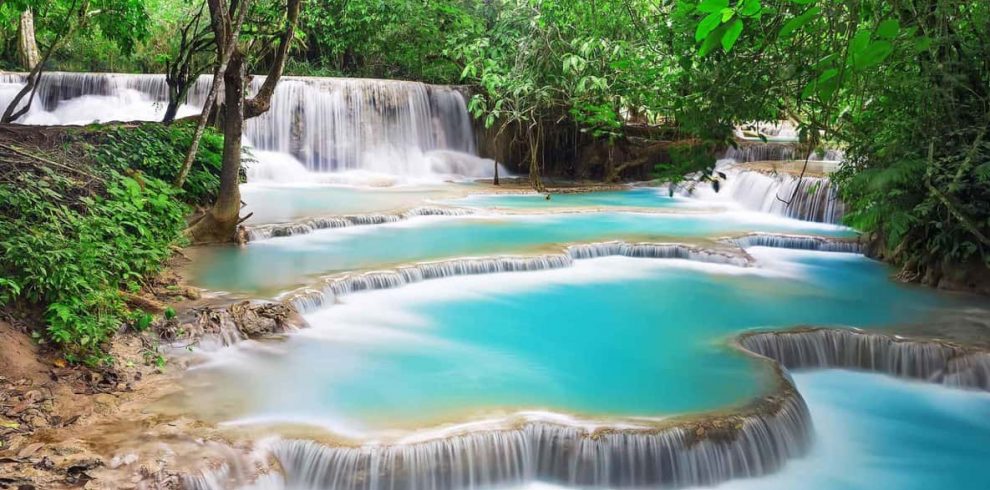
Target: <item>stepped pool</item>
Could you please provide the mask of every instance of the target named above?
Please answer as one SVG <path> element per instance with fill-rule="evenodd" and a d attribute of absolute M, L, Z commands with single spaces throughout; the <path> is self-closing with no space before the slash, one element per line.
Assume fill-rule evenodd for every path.
<path fill-rule="evenodd" d="M 833 237 L 854 237 L 855 233 L 847 228 L 775 217 L 753 212 L 711 213 L 662 213 L 590 212 L 582 213 L 503 215 L 495 214 L 464 216 L 422 216 L 387 224 L 318 230 L 300 235 L 251 242 L 245 247 L 218 247 L 199 251 L 196 267 L 190 273 L 193 282 L 207 289 L 265 295 L 306 284 L 321 275 L 343 272 L 388 267 L 412 262 L 469 256 L 483 256 L 497 254 L 534 254 L 557 250 L 565 243 L 623 239 L 631 241 L 696 241 L 743 234 L 756 231 L 816 234 Z"/>
<path fill-rule="evenodd" d="M 314 424 L 342 436 L 374 437 L 391 430 L 406 430 L 501 416 L 521 411 L 564 413 L 583 419 L 614 417 L 631 420 L 720 408 L 745 402 L 765 391 L 760 366 L 726 347 L 729 336 L 749 328 L 817 324 L 872 326 L 920 320 L 949 301 L 918 288 L 902 287 L 886 281 L 884 266 L 852 254 L 757 248 L 749 249 L 762 266 L 749 268 L 672 259 L 609 257 L 578 261 L 571 267 L 549 271 L 517 272 L 437 279 L 395 289 L 349 294 L 338 304 L 305 315 L 310 327 L 276 345 L 249 343 L 215 358 L 203 376 L 205 395 L 225 400 L 240 399 L 241 415 L 225 411 L 225 420 Z M 252 379 L 248 387 L 237 379 Z"/>
<path fill-rule="evenodd" d="M 941 343 L 909 344 L 888 332 L 950 318 L 964 309 L 975 318 L 989 318 L 986 300 L 897 284 L 886 266 L 857 255 L 856 232 L 837 224 L 845 211 L 827 177 L 803 178 L 722 163 L 727 180 L 717 195 L 708 185 L 674 198 L 655 188 L 575 194 L 514 194 L 469 180 L 494 176 L 497 165 L 481 156 L 461 89 L 402 81 L 287 77 L 277 87 L 271 111 L 247 122 L 244 138 L 252 149 L 242 190 L 250 242 L 245 246 L 192 249 L 185 277 L 214 296 L 285 300 L 301 310 L 309 327 L 283 336 L 249 340 L 213 350 L 194 350 L 179 393 L 163 400 L 154 408 L 220 427 L 236 448 L 226 447 L 227 463 L 196 468 L 185 484 L 193 489 L 445 490 L 518 487 L 539 488 L 683 487 L 838 490 L 861 489 L 985 489 L 990 395 L 873 375 L 830 370 L 790 375 L 772 360 L 742 350 L 741 333 L 802 325 L 835 325 L 839 335 L 885 336 L 887 344 L 865 342 L 866 349 L 839 356 L 851 366 L 872 365 L 875 346 L 895 344 L 887 372 L 929 371 L 958 360 L 973 361 Z M 44 75 L 26 124 L 84 124 L 92 121 L 158 119 L 168 93 L 163 75 L 52 73 Z M 788 144 L 749 145 L 725 155 L 737 161 L 794 158 L 796 148 Z M 990 355 L 968 366 L 969 388 L 990 389 Z M 195 115 L 210 85 L 209 76 L 198 79 L 179 115 Z M 0 100 L 24 83 L 23 74 L 1 74 Z M 813 355 L 838 346 L 826 343 L 807 350 Z"/>

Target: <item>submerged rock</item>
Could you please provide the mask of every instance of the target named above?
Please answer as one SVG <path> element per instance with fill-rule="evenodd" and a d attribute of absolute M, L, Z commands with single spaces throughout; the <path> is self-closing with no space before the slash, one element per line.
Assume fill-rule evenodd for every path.
<path fill-rule="evenodd" d="M 173 320 L 160 327 L 160 332 L 163 338 L 170 341 L 191 340 L 196 342 L 206 337 L 218 338 L 223 345 L 230 345 L 249 338 L 256 338 L 274 335 L 297 329 L 303 326 L 305 322 L 293 306 L 282 302 L 260 302 L 243 301 L 221 306 L 208 306 L 191 309 L 183 315 L 183 321 Z"/>

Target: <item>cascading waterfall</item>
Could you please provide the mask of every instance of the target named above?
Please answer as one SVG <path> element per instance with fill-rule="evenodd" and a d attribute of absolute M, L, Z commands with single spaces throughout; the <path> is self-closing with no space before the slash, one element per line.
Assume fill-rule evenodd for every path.
<path fill-rule="evenodd" d="M 622 242 L 603 242 L 569 246 L 563 253 L 523 257 L 468 258 L 416 264 L 387 271 L 379 271 L 330 277 L 324 280 L 321 286 L 288 293 L 284 299 L 301 313 L 308 313 L 333 304 L 337 297 L 360 291 L 390 289 L 421 281 L 455 276 L 548 270 L 569 267 L 577 260 L 611 256 L 663 259 L 686 259 L 696 261 L 745 266 L 749 265 L 749 259 L 740 252 L 707 250 L 682 244 L 657 244 L 647 243 L 629 244 Z"/>
<path fill-rule="evenodd" d="M 800 179 L 784 172 L 773 176 L 760 172 L 737 169 L 727 169 L 728 177 L 719 193 L 706 192 L 703 196 L 712 199 L 729 199 L 751 210 L 765 212 L 802 220 L 836 224 L 840 223 L 844 212 L 844 205 L 838 198 L 837 189 L 828 178 L 806 176 Z"/>
<path fill-rule="evenodd" d="M 834 252 L 862 253 L 863 245 L 858 241 L 854 240 L 830 238 L 817 236 L 793 235 L 766 233 L 751 233 L 746 235 L 724 239 L 723 242 L 746 248 L 759 246 L 764 247 Z"/>
<path fill-rule="evenodd" d="M 294 156 L 310 172 L 361 170 L 408 176 L 453 175 L 468 177 L 486 177 L 494 173 L 494 162 L 476 157 L 474 134 L 462 94 L 453 88 L 406 81 L 297 77 L 283 77 L 274 92 L 271 111 L 246 122 L 245 136 L 251 146 L 259 150 L 284 153 Z M 49 72 L 41 76 L 36 103 L 21 122 L 27 124 L 84 124 L 96 121 L 131 120 L 159 120 L 167 102 L 168 89 L 163 75 L 145 75 Z M 190 90 L 187 103 L 180 110 L 179 117 L 198 113 L 209 91 L 211 76 L 201 76 Z M 24 74 L 0 74 L 0 105 L 6 106 L 26 80 Z M 265 77 L 253 77 L 248 91 L 258 90 Z M 254 165 L 283 165 L 282 161 L 268 162 L 260 159 Z M 267 173 L 281 171 L 276 167 Z"/>
<path fill-rule="evenodd" d="M 420 206 L 398 214 L 373 213 L 356 215 L 319 217 L 290 223 L 262 225 L 248 227 L 248 238 L 252 241 L 311 233 L 316 230 L 391 223 L 419 216 L 464 216 L 473 214 L 474 210 L 462 208 L 453 208 L 426 206 Z"/>
<path fill-rule="evenodd" d="M 919 379 L 951 386 L 990 390 L 990 352 L 967 348 L 947 342 L 931 340 L 909 339 L 878 333 L 870 333 L 849 329 L 806 328 L 786 331 L 745 334 L 738 341 L 746 349 L 773 359 L 790 369 L 825 368 L 829 367 L 873 371 L 900 377 Z"/>
<path fill-rule="evenodd" d="M 474 137 L 463 97 L 457 90 L 415 82 L 384 80 L 287 77 L 278 84 L 270 111 L 248 122 L 245 136 L 259 149 L 291 154 L 301 161 L 309 171 L 322 172 L 360 169 L 400 175 L 451 174 L 470 175 L 471 171 L 481 176 L 493 171 L 490 165 L 475 157 Z M 257 76 L 252 82 L 252 90 L 259 88 L 265 78 Z"/>
<path fill-rule="evenodd" d="M 804 455 L 811 446 L 813 427 L 807 407 L 785 372 L 774 368 L 777 385 L 773 393 L 729 413 L 701 415 L 638 428 L 605 426 L 593 429 L 539 420 L 524 420 L 503 429 L 489 429 L 385 445 L 349 446 L 327 446 L 313 441 L 291 440 L 270 443 L 271 453 L 282 470 L 284 481 L 266 476 L 265 482 L 277 488 L 367 490 L 446 490 L 469 489 L 535 481 L 595 487 L 679 487 L 716 484 L 733 478 L 761 476 L 778 470 L 787 460 Z M 231 471 L 227 465 L 186 479 L 187 487 L 212 490 Z"/>
<path fill-rule="evenodd" d="M 540 480 L 570 485 L 601 487 L 631 487 L 646 486 L 679 487 L 716 484 L 733 478 L 759 476 L 775 471 L 789 459 L 803 455 L 810 445 L 812 429 L 809 415 L 802 399 L 794 391 L 774 413 L 732 417 L 731 436 L 725 438 L 700 436 L 681 426 L 651 430 L 603 430 L 596 433 L 581 428 L 543 423 L 529 423 L 519 429 L 472 433 L 424 442 L 380 447 L 330 447 L 307 441 L 286 441 L 275 448 L 274 453 L 285 473 L 288 488 L 364 490 L 403 489 L 432 490 L 467 489 Z"/>
<path fill-rule="evenodd" d="M 769 142 L 765 143 L 745 142 L 736 147 L 727 148 L 722 158 L 735 160 L 740 163 L 745 163 L 759 161 L 776 161 L 803 160 L 809 158 L 816 161 L 839 162 L 843 160 L 844 156 L 843 151 L 836 149 L 830 149 L 822 151 L 814 151 L 810 155 L 798 150 L 794 143 L 782 142 Z"/>

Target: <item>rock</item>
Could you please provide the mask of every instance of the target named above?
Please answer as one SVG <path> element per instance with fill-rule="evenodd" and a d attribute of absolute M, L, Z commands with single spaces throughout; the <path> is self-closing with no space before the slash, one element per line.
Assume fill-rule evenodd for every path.
<path fill-rule="evenodd" d="M 94 408 L 94 412 L 100 415 L 106 416 L 111 414 L 116 410 L 118 402 L 116 398 L 112 395 L 102 393 L 94 396 L 93 398 Z"/>
<path fill-rule="evenodd" d="M 51 471 L 55 466 L 54 462 L 47 456 L 44 456 L 41 460 L 34 464 L 34 468 L 46 471 Z"/>
<path fill-rule="evenodd" d="M 197 300 L 201 298 L 201 294 L 198 288 L 190 287 L 185 287 L 182 291 L 182 295 L 191 300 Z"/>
<path fill-rule="evenodd" d="M 45 445 L 42 443 L 33 443 L 26 446 L 19 451 L 17 455 L 22 458 L 28 457 L 36 452 L 41 449 Z"/>

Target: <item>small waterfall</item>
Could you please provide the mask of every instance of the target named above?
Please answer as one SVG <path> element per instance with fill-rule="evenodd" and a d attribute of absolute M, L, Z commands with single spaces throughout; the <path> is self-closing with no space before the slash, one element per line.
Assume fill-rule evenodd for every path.
<path fill-rule="evenodd" d="M 453 175 L 468 177 L 487 177 L 493 173 L 493 162 L 477 157 L 471 121 L 462 94 L 453 88 L 406 81 L 307 77 L 282 77 L 275 91 L 270 111 L 246 122 L 245 136 L 249 144 L 258 150 L 284 153 L 298 158 L 309 172 L 360 170 L 410 176 Z M 45 72 L 41 78 L 36 103 L 21 122 L 27 124 L 83 124 L 102 121 L 159 120 L 164 112 L 168 89 L 163 75 Z M 197 114 L 208 95 L 211 76 L 201 76 L 190 90 L 188 101 L 180 110 L 179 117 Z M 5 107 L 25 80 L 25 74 L 0 74 L 0 103 Z M 253 77 L 248 91 L 256 91 L 264 81 L 264 77 Z"/>
<path fill-rule="evenodd" d="M 766 212 L 792 218 L 808 221 L 837 224 L 841 222 L 845 207 L 838 198 L 837 189 L 828 178 L 818 177 L 804 177 L 800 179 L 789 174 L 782 173 L 772 176 L 756 171 L 730 171 L 721 192 L 708 198 L 719 199 L 721 195 L 734 201 L 751 210 Z"/>
<path fill-rule="evenodd" d="M 470 489 L 536 481 L 545 481 L 574 486 L 611 487 L 678 487 L 715 484 L 734 478 L 761 476 L 777 470 L 789 460 L 807 453 L 814 431 L 806 405 L 786 375 L 777 369 L 778 391 L 747 406 L 721 414 L 707 414 L 663 422 L 658 427 L 588 429 L 549 422 L 529 420 L 511 428 L 462 433 L 434 439 L 388 445 L 328 446 L 316 442 L 299 440 L 276 441 L 270 445 L 272 454 L 283 471 L 284 488 L 358 490 L 445 490 Z M 225 467 L 188 479 L 198 489 L 212 489 L 230 470 Z M 264 482 L 277 482 L 272 477 Z"/>
<path fill-rule="evenodd" d="M 737 147 L 731 147 L 727 148 L 722 158 L 734 160 L 739 163 L 744 163 L 760 161 L 776 161 L 805 160 L 810 155 L 798 150 L 794 143 L 784 142 L 743 142 Z M 843 161 L 844 157 L 842 150 L 833 149 L 811 152 L 810 160 L 820 161 L 837 162 Z"/>
<path fill-rule="evenodd" d="M 248 227 L 248 236 L 251 241 L 304 234 L 323 229 L 341 228 L 355 226 L 374 225 L 392 223 L 418 216 L 464 216 L 473 214 L 473 210 L 461 208 L 453 208 L 426 206 L 414 208 L 399 214 L 386 214 L 376 213 L 341 216 L 317 217 L 290 223 L 262 225 Z"/>
<path fill-rule="evenodd" d="M 766 247 L 836 252 L 862 253 L 863 245 L 857 240 L 839 239 L 816 236 L 779 234 L 769 233 L 751 233 L 743 236 L 724 239 L 723 242 L 735 245 L 741 248 L 746 248 L 759 246 Z"/>
<path fill-rule="evenodd" d="M 283 299 L 291 304 L 301 313 L 308 313 L 334 304 L 337 297 L 360 291 L 388 289 L 426 280 L 457 276 L 547 270 L 569 267 L 577 260 L 611 256 L 663 259 L 683 259 L 739 266 L 749 266 L 749 259 L 741 253 L 711 251 L 682 244 L 654 244 L 646 243 L 630 244 L 622 242 L 604 242 L 569 246 L 563 253 L 524 257 L 467 258 L 417 264 L 386 271 L 376 271 L 359 274 L 329 277 L 317 288 L 308 288 L 287 294 Z"/>
<path fill-rule="evenodd" d="M 788 331 L 745 334 L 738 341 L 746 349 L 773 359 L 790 369 L 825 368 L 829 367 L 873 371 L 900 377 L 918 379 L 952 386 L 990 390 L 990 352 L 967 348 L 947 342 L 932 340 L 907 339 L 879 333 L 867 333 L 857 330 L 814 328 L 807 328 Z"/>
<path fill-rule="evenodd" d="M 672 258 L 714 263 L 727 264 L 744 267 L 751 264 L 748 258 L 735 252 L 711 250 L 679 244 L 626 243 L 617 241 L 576 245 L 568 247 L 567 252 L 574 259 L 586 259 L 610 256 L 621 256 L 643 258 Z"/>

